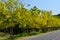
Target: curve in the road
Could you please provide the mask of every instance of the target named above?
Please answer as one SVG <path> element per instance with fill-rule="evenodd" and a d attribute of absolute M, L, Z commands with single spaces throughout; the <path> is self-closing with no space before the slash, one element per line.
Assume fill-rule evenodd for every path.
<path fill-rule="evenodd" d="M 58 38 L 60 34 L 60 30 L 55 31 L 50 33 L 45 34 L 40 36 L 41 35 L 34 37 L 25 39 L 28 40 L 55 40 L 60 39 L 60 38 Z"/>

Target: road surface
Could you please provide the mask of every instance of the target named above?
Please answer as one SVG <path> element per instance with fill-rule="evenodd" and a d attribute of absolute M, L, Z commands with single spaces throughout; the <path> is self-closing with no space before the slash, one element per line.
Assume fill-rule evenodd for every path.
<path fill-rule="evenodd" d="M 27 40 L 60 40 L 60 30 L 58 30 L 56 31 L 47 33 L 40 35 L 33 37 L 24 39 Z"/>

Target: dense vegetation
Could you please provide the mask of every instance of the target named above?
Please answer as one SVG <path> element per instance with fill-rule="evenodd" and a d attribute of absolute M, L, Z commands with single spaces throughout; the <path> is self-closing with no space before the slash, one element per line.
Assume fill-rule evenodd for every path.
<path fill-rule="evenodd" d="M 0 1 L 0 31 L 9 33 L 11 35 L 11 38 L 12 38 L 13 34 L 18 34 L 18 33 L 21 34 L 21 33 L 29 33 L 33 31 L 41 31 L 41 32 L 45 32 L 46 30 L 54 30 L 54 29 L 57 29 L 60 28 L 60 18 L 57 17 L 57 16 L 54 16 L 52 15 L 52 11 L 40 10 L 35 6 L 29 10 L 28 9 L 24 8 L 24 4 L 19 2 L 18 0 L 7 0 L 7 1 Z M 11 40 L 12 40 L 12 39 Z"/>

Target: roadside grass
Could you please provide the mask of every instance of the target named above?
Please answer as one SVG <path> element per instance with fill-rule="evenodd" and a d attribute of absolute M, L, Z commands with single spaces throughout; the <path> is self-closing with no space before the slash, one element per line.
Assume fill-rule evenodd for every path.
<path fill-rule="evenodd" d="M 48 31 L 44 33 L 40 30 L 41 31 L 35 32 L 37 31 L 33 31 L 29 33 L 27 33 L 25 32 L 20 34 L 14 35 L 14 39 L 17 40 L 25 40 L 26 38 L 30 38 L 35 37 L 40 35 L 47 34 L 51 32 L 58 31 L 56 30 L 52 31 Z M 9 34 L 8 34 L 1 32 L 0 33 L 0 40 L 8 40 L 9 38 Z"/>
<path fill-rule="evenodd" d="M 9 34 L 1 32 L 0 33 L 0 40 L 8 40 L 9 36 Z"/>
<path fill-rule="evenodd" d="M 41 30 L 39 31 L 33 31 L 29 33 L 24 32 L 20 34 L 14 35 L 15 38 L 19 37 L 23 37 L 35 35 L 42 33 Z"/>
<path fill-rule="evenodd" d="M 20 37 L 20 34 L 16 35 L 16 36 L 15 40 L 24 40 L 28 38 L 32 38 L 37 36 L 41 36 L 47 34 L 58 31 L 59 30 L 53 30 L 55 31 L 51 31 L 44 33 L 39 33 L 34 35 L 24 36 Z"/>

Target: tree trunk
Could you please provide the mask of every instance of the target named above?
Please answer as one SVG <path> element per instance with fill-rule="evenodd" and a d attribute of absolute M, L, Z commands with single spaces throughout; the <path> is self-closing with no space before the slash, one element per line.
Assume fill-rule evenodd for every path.
<path fill-rule="evenodd" d="M 14 40 L 13 31 L 13 27 L 11 27 L 10 30 L 10 39 L 8 40 Z"/>

